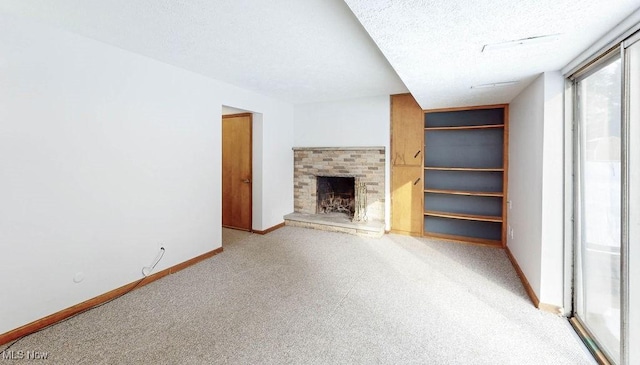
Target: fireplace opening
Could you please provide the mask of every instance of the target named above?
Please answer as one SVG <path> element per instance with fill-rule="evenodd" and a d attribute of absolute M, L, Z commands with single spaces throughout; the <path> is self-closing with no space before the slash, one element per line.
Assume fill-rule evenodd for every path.
<path fill-rule="evenodd" d="M 334 213 L 332 212 L 345 213 L 350 217 L 354 217 L 355 207 L 355 177 L 335 177 L 317 176 L 317 198 L 316 213 L 319 214 Z"/>

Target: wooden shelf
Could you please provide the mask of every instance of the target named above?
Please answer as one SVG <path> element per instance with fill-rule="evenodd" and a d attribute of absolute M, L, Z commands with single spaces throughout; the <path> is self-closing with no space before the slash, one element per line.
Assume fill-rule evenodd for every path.
<path fill-rule="evenodd" d="M 472 191 L 456 190 L 434 189 L 425 189 L 424 191 L 425 193 L 446 194 L 455 195 L 470 196 L 493 197 L 504 197 L 503 192 L 492 192 Z"/>
<path fill-rule="evenodd" d="M 433 131 L 456 130 L 464 130 L 483 129 L 487 129 L 504 128 L 504 124 L 493 124 L 489 125 L 485 125 L 463 126 L 456 126 L 434 127 L 424 127 L 425 131 Z"/>
<path fill-rule="evenodd" d="M 465 171 L 486 172 L 503 172 L 505 168 L 477 168 L 455 167 L 441 167 L 425 166 L 424 169 L 427 170 L 451 171 Z"/>
<path fill-rule="evenodd" d="M 477 221 L 491 222 L 502 223 L 502 217 L 498 216 L 489 216 L 481 215 L 465 214 L 445 212 L 435 211 L 425 211 L 424 214 L 426 216 L 430 216 L 455 219 Z"/>
<path fill-rule="evenodd" d="M 428 238 L 432 238 L 450 241 L 467 244 L 477 245 L 481 246 L 498 248 L 502 248 L 502 242 L 499 240 L 492 240 L 466 236 L 446 234 L 437 233 L 429 232 L 425 232 L 423 236 Z"/>

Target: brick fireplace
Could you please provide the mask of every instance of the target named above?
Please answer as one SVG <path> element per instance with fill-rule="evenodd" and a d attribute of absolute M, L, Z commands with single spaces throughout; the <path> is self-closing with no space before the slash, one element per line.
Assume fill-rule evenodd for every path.
<path fill-rule="evenodd" d="M 353 178 L 354 184 L 364 184 L 365 197 L 364 214 L 368 221 L 384 222 L 385 216 L 385 147 L 300 147 L 294 149 L 294 206 L 295 212 L 310 215 L 321 214 L 323 209 L 318 208 L 318 177 L 338 177 Z M 320 186 L 321 192 L 324 187 Z"/>

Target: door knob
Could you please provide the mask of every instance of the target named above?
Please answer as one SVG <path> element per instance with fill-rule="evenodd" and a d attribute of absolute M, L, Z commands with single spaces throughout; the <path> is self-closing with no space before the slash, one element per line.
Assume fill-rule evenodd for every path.
<path fill-rule="evenodd" d="M 245 179 L 241 181 L 244 183 L 249 184 L 251 182 L 250 179 Z"/>

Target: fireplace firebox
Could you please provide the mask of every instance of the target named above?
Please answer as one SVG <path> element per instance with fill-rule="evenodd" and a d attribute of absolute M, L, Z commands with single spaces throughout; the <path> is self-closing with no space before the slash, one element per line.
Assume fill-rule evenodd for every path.
<path fill-rule="evenodd" d="M 355 210 L 355 177 L 341 177 L 317 176 L 317 199 L 316 214 L 331 213 L 344 213 L 353 218 Z"/>

